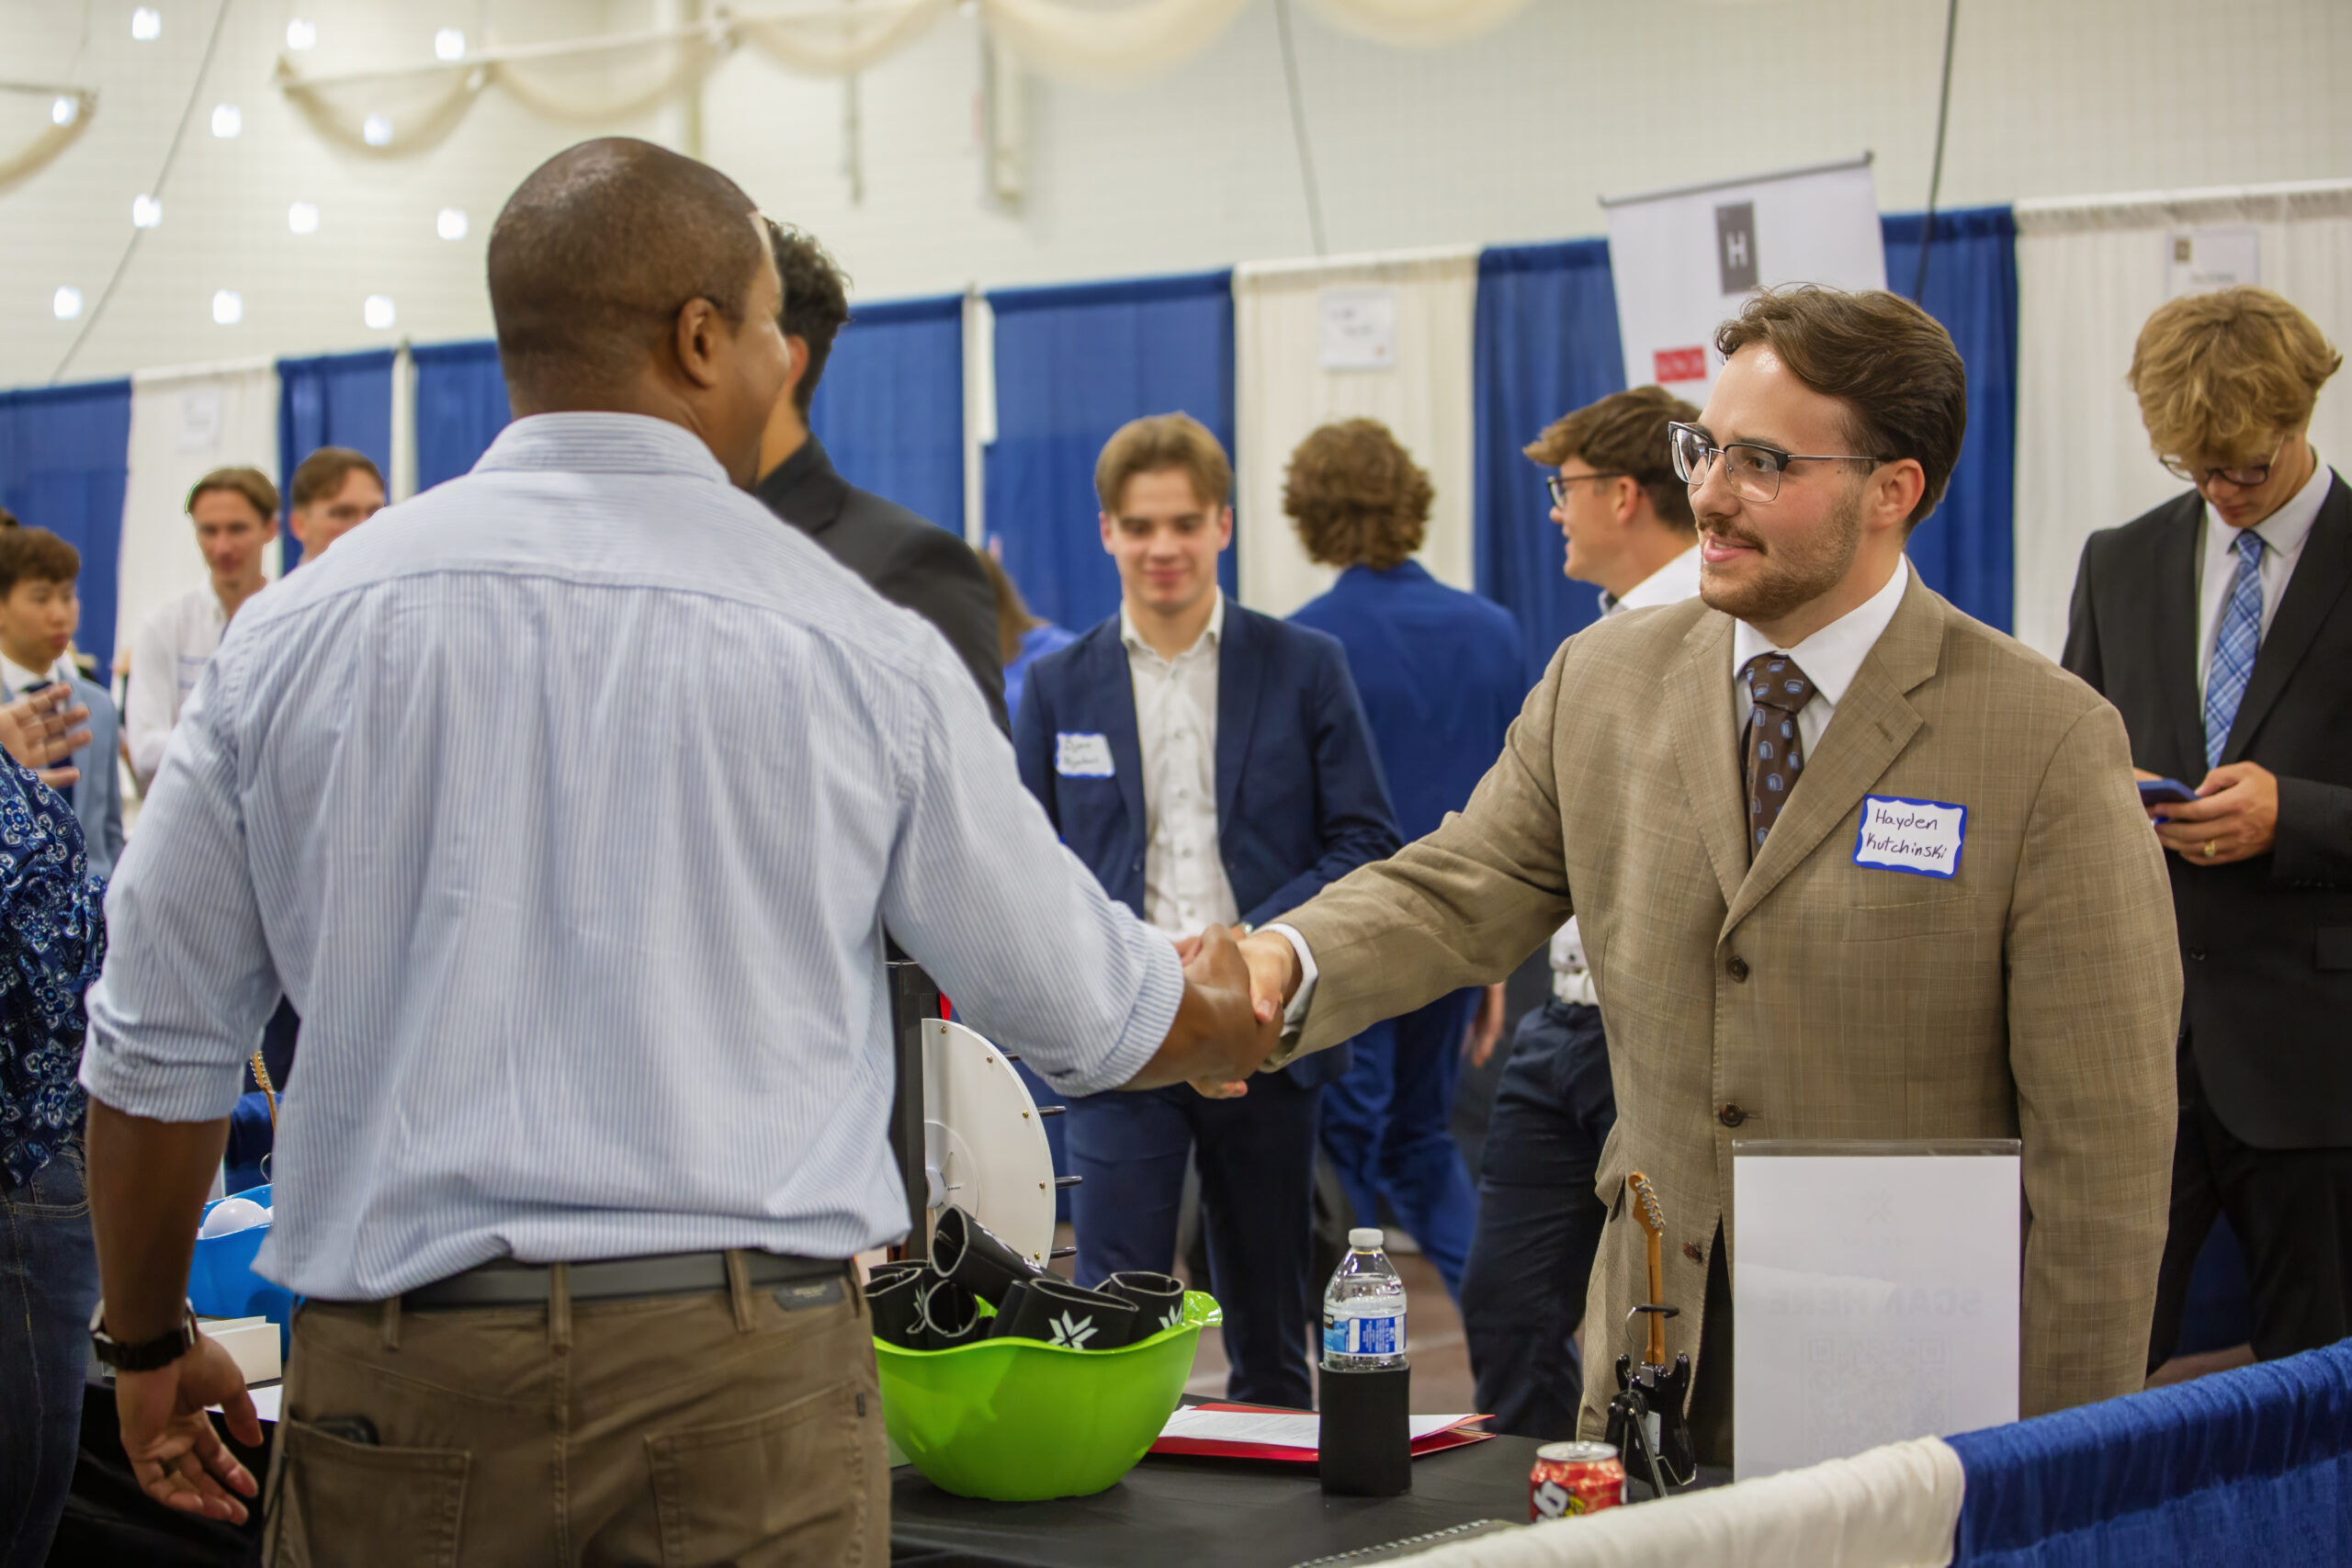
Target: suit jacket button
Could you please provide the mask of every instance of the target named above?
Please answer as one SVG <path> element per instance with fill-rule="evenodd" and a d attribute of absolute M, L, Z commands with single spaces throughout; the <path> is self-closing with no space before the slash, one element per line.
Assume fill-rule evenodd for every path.
<path fill-rule="evenodd" d="M 1748 979 L 1750 972 L 1749 965 L 1743 958 L 1735 956 L 1727 961 L 1726 971 L 1732 979 L 1737 983 L 1744 983 Z"/>
<path fill-rule="evenodd" d="M 1718 1120 L 1726 1127 L 1736 1128 L 1741 1125 L 1747 1117 L 1747 1113 L 1736 1103 L 1726 1103 L 1718 1110 Z"/>
<path fill-rule="evenodd" d="M 2206 957 L 2205 950 L 2193 948 L 2187 950 L 2186 956 L 2193 962 L 2203 962 Z"/>

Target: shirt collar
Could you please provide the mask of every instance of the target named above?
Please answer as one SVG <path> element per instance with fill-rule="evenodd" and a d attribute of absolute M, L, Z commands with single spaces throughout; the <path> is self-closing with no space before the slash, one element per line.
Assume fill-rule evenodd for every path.
<path fill-rule="evenodd" d="M 566 470 L 574 472 L 664 474 L 730 484 L 725 469 L 701 439 L 680 425 L 647 415 L 597 412 L 530 415 L 508 423 L 474 467 L 477 472 L 505 470 Z"/>
<path fill-rule="evenodd" d="M 1779 652 L 1794 660 L 1818 695 L 1833 707 L 1841 700 L 1858 674 L 1861 665 L 1895 615 L 1912 574 L 1906 558 L 1898 558 L 1898 568 L 1884 586 L 1860 605 L 1792 647 L 1779 648 L 1745 621 L 1736 621 L 1732 660 L 1734 678 L 1758 653 Z"/>
<path fill-rule="evenodd" d="M 2296 556 L 2315 523 L 2334 479 L 2333 472 L 2313 446 L 2313 468 L 2303 486 L 2264 520 L 2248 530 L 2258 536 L 2268 548 L 2285 557 Z M 2220 518 L 2209 503 L 2203 512 L 2209 548 L 2216 556 L 2233 549 L 2241 532 Z"/>
<path fill-rule="evenodd" d="M 1631 610 L 1676 604 L 1699 595 L 1701 584 L 1701 559 L 1696 543 L 1662 566 L 1619 598 L 1603 590 L 1600 594 L 1601 615 L 1606 617 Z"/>
<path fill-rule="evenodd" d="M 28 686 L 37 683 L 44 685 L 68 680 L 69 661 L 63 657 L 54 662 L 46 673 L 29 669 L 0 655 L 0 681 L 6 682 L 6 693 L 0 696 L 0 701 L 12 700 Z"/>
<path fill-rule="evenodd" d="M 1213 587 L 1215 597 L 1211 615 L 1200 637 L 1185 654 L 1197 651 L 1204 646 L 1221 645 L 1227 606 L 1220 589 Z M 1119 615 L 1120 638 L 1129 649 L 1157 652 L 1142 638 L 1123 599 Z"/>

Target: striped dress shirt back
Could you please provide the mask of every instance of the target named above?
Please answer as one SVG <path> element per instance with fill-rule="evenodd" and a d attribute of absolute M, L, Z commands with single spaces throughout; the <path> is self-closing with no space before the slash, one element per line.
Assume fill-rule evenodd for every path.
<path fill-rule="evenodd" d="M 119 1111 L 183 1122 L 226 1116 L 246 1057 L 282 987 L 305 1020 L 274 1161 L 276 1221 L 258 1267 L 301 1294 L 379 1299 L 503 1254 L 536 1262 L 733 1247 L 838 1258 L 902 1233 L 905 1207 L 885 1134 L 893 1076 L 883 954 L 885 925 L 980 1028 L 1071 1094 L 1115 1087 L 1148 1061 L 1173 1018 L 1183 983 L 1170 946 L 1114 903 L 1057 840 L 962 666 L 929 623 L 886 602 L 729 481 L 707 450 L 683 428 L 635 415 L 562 413 L 511 424 L 471 474 L 388 511 L 241 610 L 185 714 L 107 900 L 112 953 L 92 997 L 83 1083 Z"/>

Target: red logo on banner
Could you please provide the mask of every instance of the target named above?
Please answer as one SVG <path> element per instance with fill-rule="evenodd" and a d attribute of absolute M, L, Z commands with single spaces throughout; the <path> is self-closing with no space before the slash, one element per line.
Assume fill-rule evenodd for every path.
<path fill-rule="evenodd" d="M 1706 378 L 1705 350 L 1701 346 L 1655 351 L 1654 357 L 1655 379 L 1663 386 L 1681 382 L 1703 381 Z"/>

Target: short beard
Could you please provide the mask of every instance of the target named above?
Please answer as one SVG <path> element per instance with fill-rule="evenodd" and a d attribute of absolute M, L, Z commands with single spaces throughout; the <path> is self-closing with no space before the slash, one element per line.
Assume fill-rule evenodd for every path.
<path fill-rule="evenodd" d="M 1722 580 L 1702 560 L 1701 597 L 1709 607 L 1752 625 L 1779 621 L 1836 588 L 1849 574 L 1858 555 L 1864 527 L 1859 489 L 1842 496 L 1824 530 L 1799 542 L 1768 546 L 1755 536 L 1724 526 L 1722 519 L 1701 515 L 1696 522 L 1702 536 L 1712 532 L 1727 540 L 1757 549 L 1762 570 L 1752 581 L 1736 584 Z"/>

